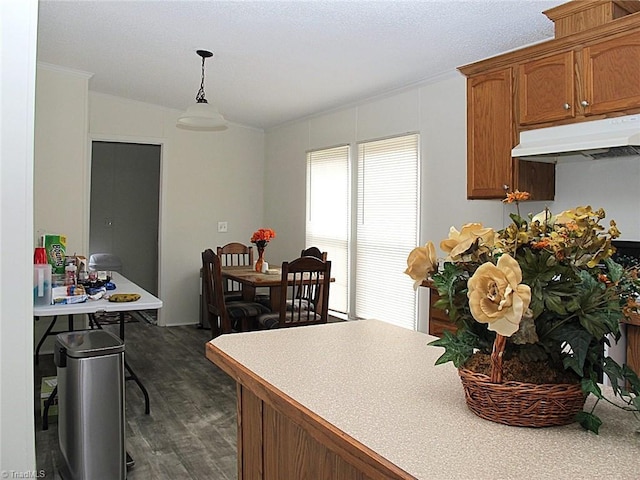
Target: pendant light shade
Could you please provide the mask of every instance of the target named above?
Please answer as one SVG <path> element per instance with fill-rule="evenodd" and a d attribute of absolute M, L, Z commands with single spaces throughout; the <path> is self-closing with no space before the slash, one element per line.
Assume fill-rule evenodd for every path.
<path fill-rule="evenodd" d="M 205 50 L 197 50 L 197 54 L 202 58 L 202 65 L 201 84 L 196 96 L 196 103 L 188 107 L 186 111 L 180 116 L 177 122 L 177 126 L 181 128 L 194 130 L 217 131 L 221 131 L 227 129 L 226 121 L 217 108 L 207 102 L 204 90 L 205 66 L 205 59 L 213 56 L 213 53 Z"/>

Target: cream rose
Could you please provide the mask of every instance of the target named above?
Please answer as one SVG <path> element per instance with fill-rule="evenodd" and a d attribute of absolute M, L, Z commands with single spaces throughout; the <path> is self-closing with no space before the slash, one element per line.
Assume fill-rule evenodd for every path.
<path fill-rule="evenodd" d="M 489 246 L 493 246 L 496 235 L 495 231 L 491 228 L 484 228 L 481 223 L 469 223 L 464 225 L 460 232 L 454 227 L 450 228 L 448 239 L 443 240 L 440 244 L 440 248 L 448 254 L 450 259 L 455 259 L 461 257 L 464 253 L 468 251 L 473 244 L 477 239 L 481 239 L 483 245 Z"/>
<path fill-rule="evenodd" d="M 407 259 L 407 263 L 408 267 L 404 273 L 410 276 L 414 281 L 414 290 L 426 279 L 429 274 L 437 270 L 437 258 L 434 244 L 432 242 L 428 242 L 424 247 L 415 247 L 410 253 Z"/>
<path fill-rule="evenodd" d="M 529 286 L 520 283 L 522 279 L 522 272 L 518 263 L 513 257 L 505 254 L 500 257 L 496 266 L 489 262 L 481 265 L 467 283 L 470 310 L 475 320 L 481 323 L 487 323 L 489 329 L 501 335 L 508 337 L 517 331 L 523 315 L 530 303 L 531 297 L 531 291 Z"/>

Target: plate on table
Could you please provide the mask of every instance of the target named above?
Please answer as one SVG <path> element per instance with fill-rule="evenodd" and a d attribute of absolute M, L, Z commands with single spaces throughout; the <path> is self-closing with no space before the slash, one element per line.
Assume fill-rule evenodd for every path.
<path fill-rule="evenodd" d="M 266 272 L 267 275 L 279 275 L 280 273 L 280 271 L 276 269 L 268 269 Z"/>

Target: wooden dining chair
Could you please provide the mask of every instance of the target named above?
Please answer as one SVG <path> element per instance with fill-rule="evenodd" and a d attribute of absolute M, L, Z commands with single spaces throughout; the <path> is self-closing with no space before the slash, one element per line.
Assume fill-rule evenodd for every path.
<path fill-rule="evenodd" d="M 328 318 L 328 303 L 330 282 L 331 262 L 322 260 L 311 256 L 304 256 L 289 262 L 282 262 L 280 305 L 277 312 L 260 315 L 257 320 L 261 327 L 268 329 L 326 323 Z M 298 298 L 294 295 L 288 298 L 287 292 L 297 292 L 304 289 L 314 292 L 314 299 Z"/>
<path fill-rule="evenodd" d="M 210 248 L 202 252 L 203 274 L 203 282 L 207 316 L 210 325 L 213 339 L 221 334 L 230 333 L 234 331 L 249 331 L 249 321 L 271 311 L 265 306 L 256 302 L 238 301 L 226 301 L 225 299 L 220 257 Z"/>
<path fill-rule="evenodd" d="M 327 259 L 327 252 L 323 252 L 317 247 L 313 246 L 302 250 L 300 255 L 301 257 L 308 256 L 312 256 L 321 259 L 322 261 L 326 261 Z"/>
<path fill-rule="evenodd" d="M 217 246 L 217 253 L 223 267 L 230 266 L 247 266 L 251 267 L 253 264 L 253 247 L 237 242 L 232 242 L 222 246 Z M 229 280 L 224 281 L 224 292 L 226 301 L 238 301 L 243 300 L 242 287 L 240 283 Z"/>
<path fill-rule="evenodd" d="M 301 298 L 307 300 L 313 307 L 317 301 L 317 296 L 318 292 L 313 289 L 311 285 L 302 285 L 300 289 L 296 292 L 294 298 L 299 299 Z M 301 253 L 301 257 L 307 256 L 311 256 L 319 259 L 323 261 L 327 261 L 327 252 L 323 252 L 317 247 L 313 246 L 302 250 Z"/>

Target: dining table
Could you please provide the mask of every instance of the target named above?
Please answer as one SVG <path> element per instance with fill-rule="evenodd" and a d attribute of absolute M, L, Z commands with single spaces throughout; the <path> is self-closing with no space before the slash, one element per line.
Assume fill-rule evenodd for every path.
<path fill-rule="evenodd" d="M 240 283 L 242 287 L 243 300 L 248 301 L 255 301 L 257 289 L 263 287 L 269 289 L 269 306 L 272 311 L 277 311 L 279 308 L 280 297 L 282 293 L 281 281 L 282 271 L 281 267 L 271 268 L 265 273 L 258 272 L 250 266 L 223 266 L 221 270 L 223 278 L 229 280 Z M 331 282 L 335 282 L 335 278 L 331 277 Z"/>
<path fill-rule="evenodd" d="M 248 301 L 254 301 L 256 297 L 256 292 L 257 288 L 264 287 L 269 289 L 269 305 L 272 311 L 276 311 L 279 307 L 281 291 L 281 268 L 271 268 L 265 273 L 257 272 L 252 266 L 223 266 L 221 270 L 224 279 L 231 280 L 242 285 L 243 300 Z"/>

